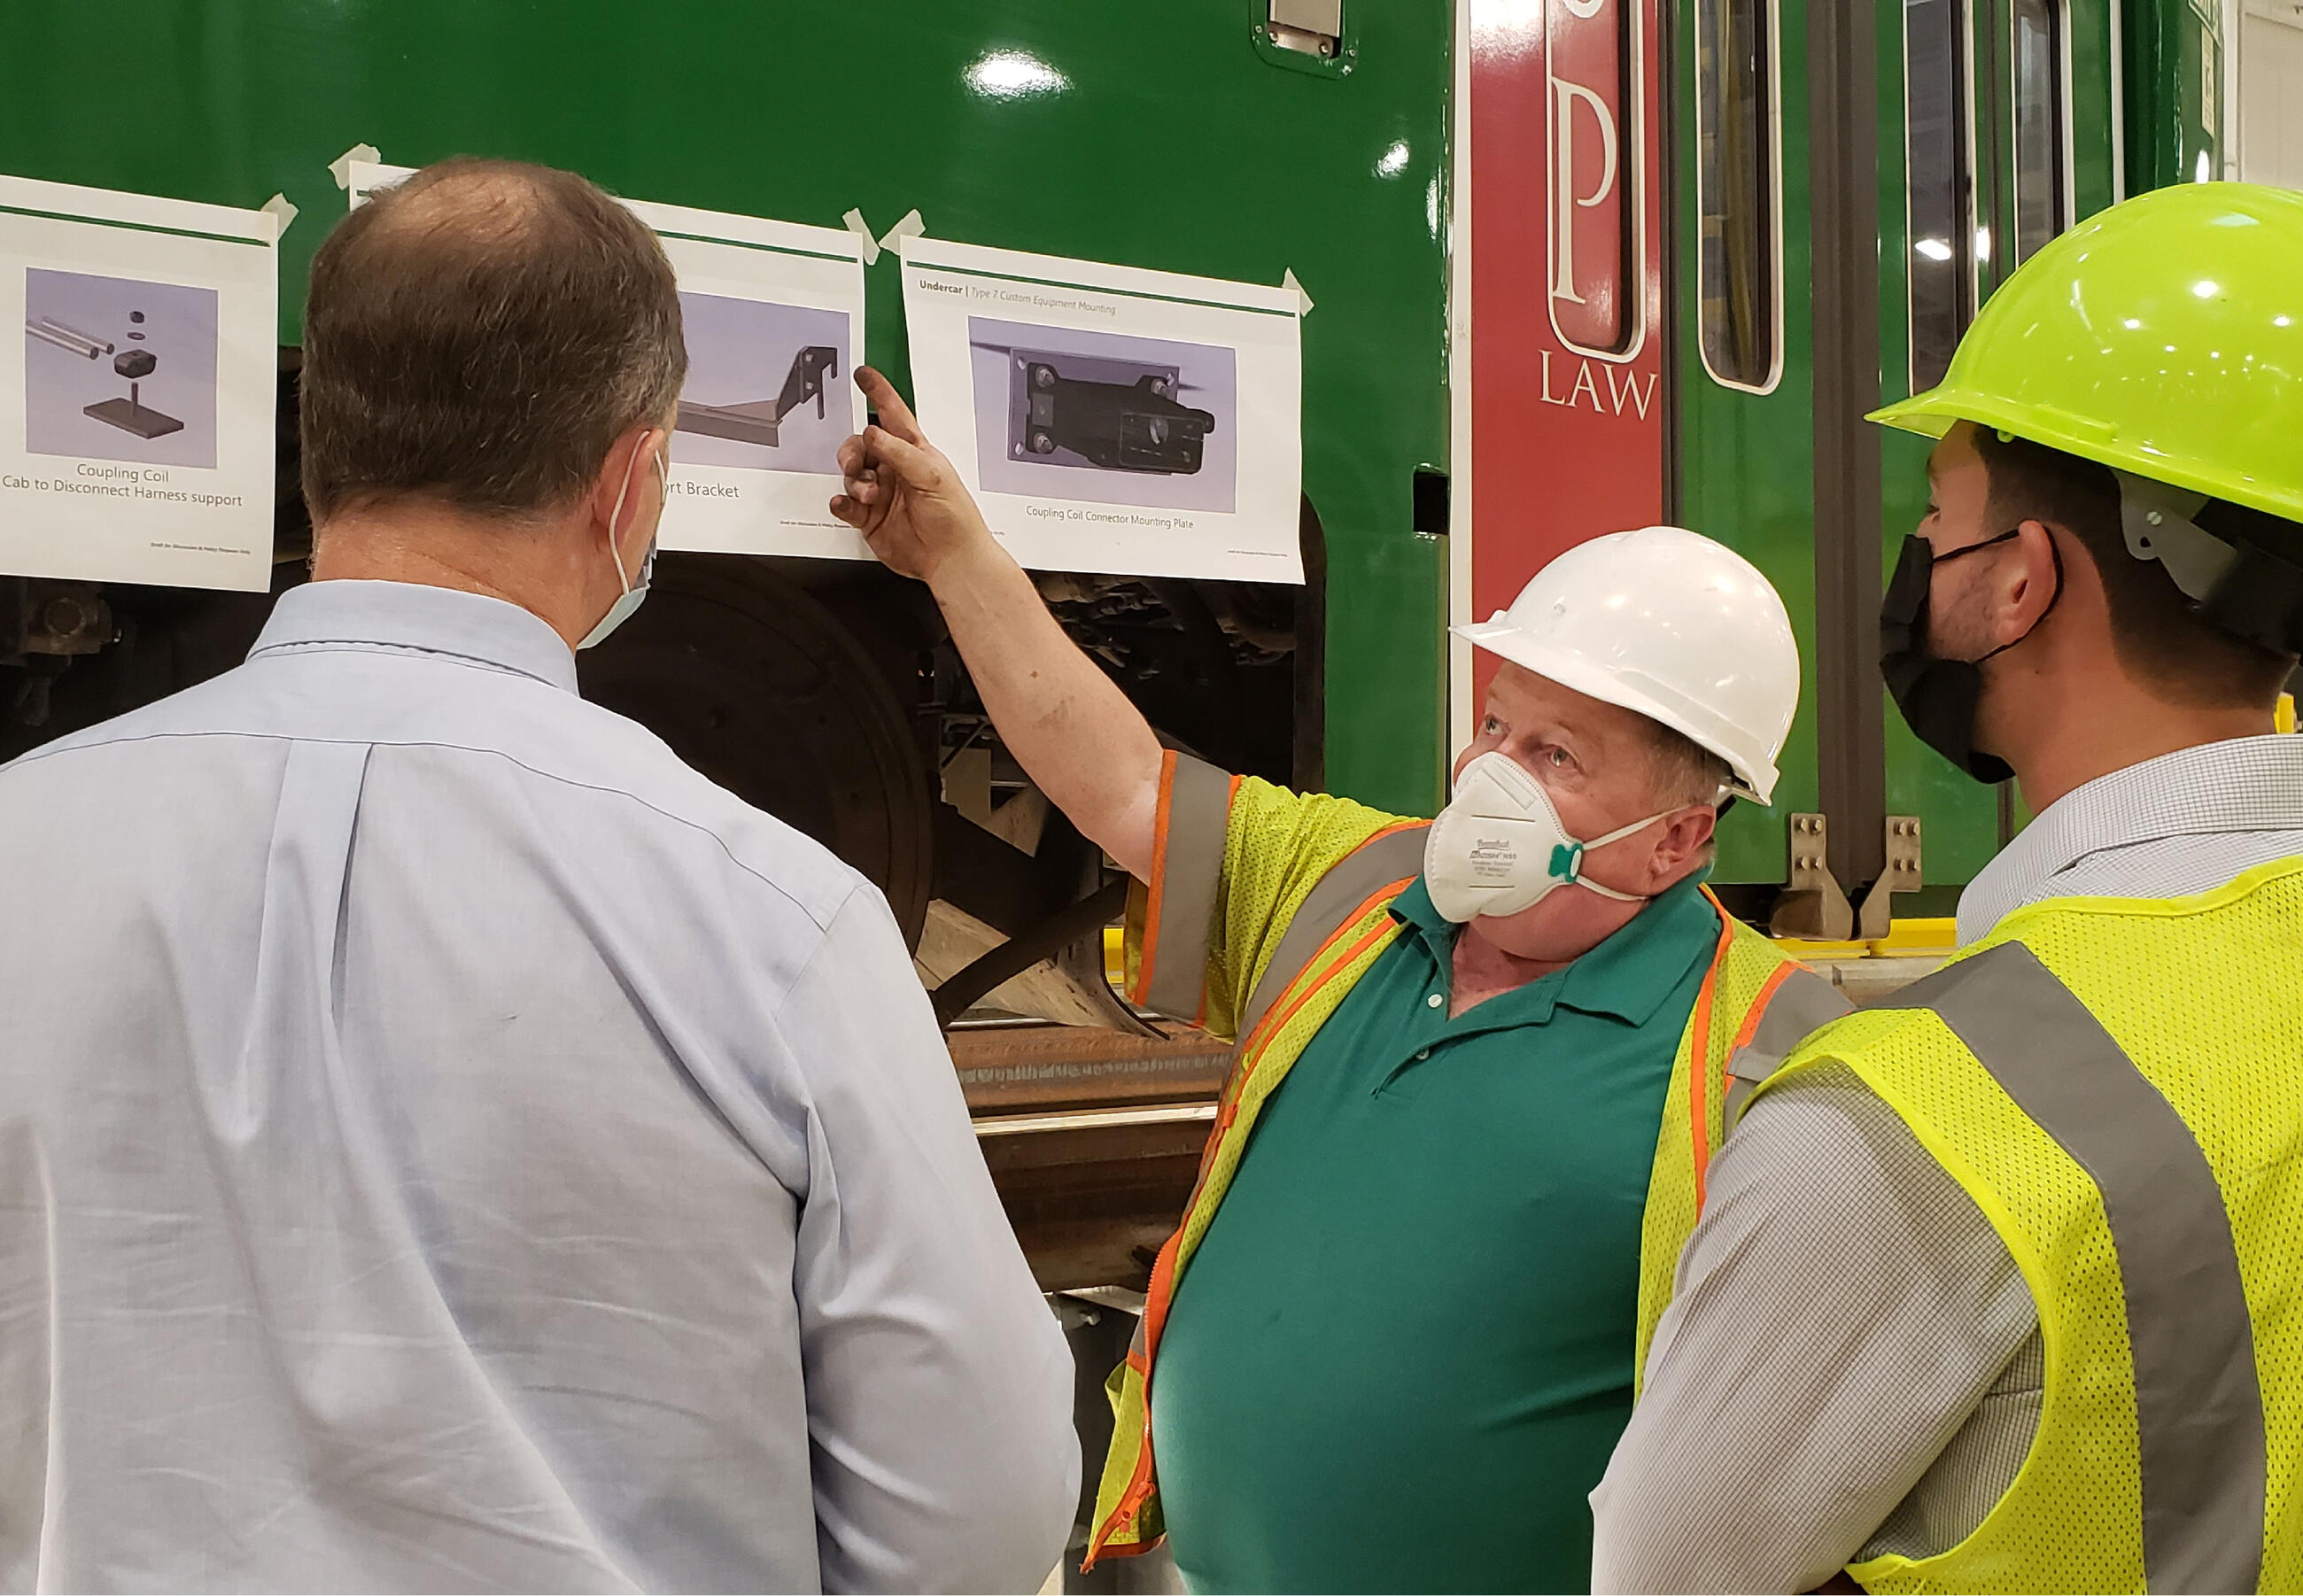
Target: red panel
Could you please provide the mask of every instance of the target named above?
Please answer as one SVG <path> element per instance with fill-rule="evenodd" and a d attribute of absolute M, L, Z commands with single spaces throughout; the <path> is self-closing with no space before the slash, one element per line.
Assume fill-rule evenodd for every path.
<path fill-rule="evenodd" d="M 1472 0 L 1471 98 L 1472 514 L 1472 613 L 1479 620 L 1506 605 L 1533 572 L 1563 549 L 1607 532 L 1652 524 L 1662 517 L 1663 450 L 1660 85 L 1657 67 L 1658 0 Z M 1483 688 L 1492 662 L 1480 654 L 1475 680 Z"/>

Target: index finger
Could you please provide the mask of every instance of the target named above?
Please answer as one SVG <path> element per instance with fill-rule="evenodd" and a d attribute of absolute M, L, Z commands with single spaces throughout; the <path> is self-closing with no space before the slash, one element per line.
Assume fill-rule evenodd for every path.
<path fill-rule="evenodd" d="M 878 414 L 878 424 L 885 430 L 905 442 L 925 447 L 926 440 L 910 408 L 885 376 L 872 367 L 857 367 L 854 379 Z"/>

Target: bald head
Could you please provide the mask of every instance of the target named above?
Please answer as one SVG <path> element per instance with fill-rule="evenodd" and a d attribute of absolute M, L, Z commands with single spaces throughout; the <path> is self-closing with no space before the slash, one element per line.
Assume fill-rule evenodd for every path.
<path fill-rule="evenodd" d="M 455 159 L 426 168 L 340 222 L 316 256 L 306 313 L 300 406 L 305 494 L 316 526 L 344 511 L 402 499 L 430 500 L 464 511 L 516 518 L 548 513 L 571 503 L 591 486 L 612 444 L 632 426 L 660 423 L 672 411 L 687 366 L 673 273 L 653 233 L 621 205 L 576 174 L 515 162 Z"/>

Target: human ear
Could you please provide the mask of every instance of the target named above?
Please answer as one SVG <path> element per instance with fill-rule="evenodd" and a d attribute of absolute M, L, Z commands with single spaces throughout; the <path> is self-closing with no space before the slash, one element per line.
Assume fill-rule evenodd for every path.
<path fill-rule="evenodd" d="M 1688 806 L 1672 815 L 1666 823 L 1662 836 L 1649 860 L 1651 874 L 1658 883 L 1678 877 L 1713 840 L 1717 822 L 1717 810 L 1708 806 Z"/>
<path fill-rule="evenodd" d="M 650 462 L 661 453 L 667 435 L 662 427 L 641 426 L 628 430 L 610 448 L 586 500 L 594 527 L 607 533 L 620 562 L 629 568 L 642 556 L 654 536 L 662 502 L 659 500 L 655 514 L 647 513 L 649 495 L 658 490 L 657 470 Z"/>

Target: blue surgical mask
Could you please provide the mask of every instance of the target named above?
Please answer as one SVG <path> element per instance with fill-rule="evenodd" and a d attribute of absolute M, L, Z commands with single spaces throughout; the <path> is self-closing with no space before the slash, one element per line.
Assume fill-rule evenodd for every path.
<path fill-rule="evenodd" d="M 605 614 L 578 645 L 579 650 L 594 648 L 638 610 L 646 596 L 657 549 L 654 536 L 641 562 L 636 581 L 627 575 L 617 546 L 616 531 L 632 479 L 629 467 L 612 513 L 609 539 L 612 559 L 615 561 L 621 593 Z M 668 494 L 668 477 L 661 451 L 650 452 Z"/>

